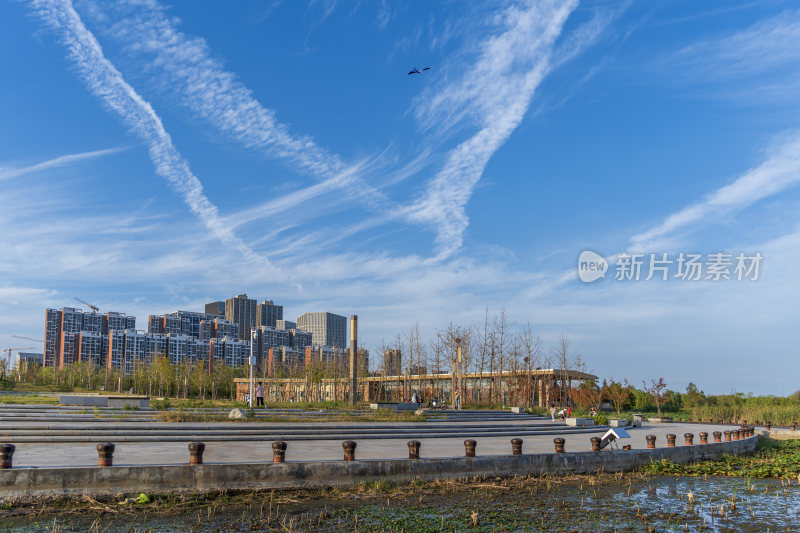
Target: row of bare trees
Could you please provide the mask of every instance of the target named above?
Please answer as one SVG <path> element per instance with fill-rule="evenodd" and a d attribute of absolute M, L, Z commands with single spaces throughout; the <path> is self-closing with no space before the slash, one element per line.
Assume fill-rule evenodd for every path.
<path fill-rule="evenodd" d="M 400 363 L 389 369 L 388 358 L 383 357 L 377 369 L 381 375 L 396 373 L 398 365 L 402 374 L 407 375 L 413 389 L 422 392 L 430 390 L 430 384 L 423 383 L 422 374 L 444 374 L 461 372 L 472 376 L 471 382 L 475 384 L 464 401 L 487 405 L 508 404 L 532 406 L 537 385 L 536 379 L 530 371 L 540 369 L 555 369 L 558 383 L 553 392 L 559 395 L 552 400 L 562 405 L 567 404 L 570 385 L 567 370 L 586 370 L 582 357 L 571 350 L 568 338 L 563 334 L 549 347 L 545 348 L 541 338 L 535 334 L 530 323 L 519 325 L 514 323 L 505 309 L 492 314 L 487 307 L 483 323 L 462 325 L 451 323 L 445 328 L 436 331 L 426 342 L 417 323 L 397 335 L 391 344 L 382 343 L 377 351 L 379 356 L 393 349 L 400 354 Z M 462 362 L 459 370 L 457 358 L 457 348 L 460 343 L 462 354 Z"/>

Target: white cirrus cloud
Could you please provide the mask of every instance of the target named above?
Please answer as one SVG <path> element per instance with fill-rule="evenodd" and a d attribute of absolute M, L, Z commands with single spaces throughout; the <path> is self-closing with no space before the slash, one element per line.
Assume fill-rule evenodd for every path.
<path fill-rule="evenodd" d="M 181 156 L 152 106 L 144 100 L 105 56 L 99 43 L 93 34 L 87 29 L 70 0 L 34 0 L 31 4 L 33 10 L 59 37 L 67 49 L 69 58 L 91 92 L 109 109 L 115 112 L 123 121 L 148 147 L 150 157 L 158 174 L 164 178 L 180 193 L 192 212 L 200 218 L 213 235 L 226 244 L 234 246 L 246 257 L 264 265 L 265 261 L 246 246 L 222 220 L 219 216 L 217 207 L 204 195 L 202 184 L 192 172 L 187 161 Z"/>
<path fill-rule="evenodd" d="M 695 66 L 701 69 L 705 78 L 710 74 L 725 76 L 739 76 L 765 72 L 778 69 L 783 74 L 794 74 L 786 69 L 800 65 L 800 11 L 786 11 L 777 15 L 760 21 L 747 28 L 714 40 L 703 41 L 685 47 L 676 53 L 672 59 L 677 62 Z"/>
<path fill-rule="evenodd" d="M 128 1 L 112 3 L 86 3 L 87 13 L 98 21 L 103 34 L 121 43 L 128 53 L 148 59 L 145 67 L 157 74 L 154 78 L 160 80 L 161 88 L 180 96 L 178 103 L 241 145 L 271 158 L 284 161 L 300 172 L 322 182 L 292 195 L 289 201 L 308 200 L 334 189 L 339 189 L 377 210 L 392 210 L 391 203 L 383 193 L 365 181 L 358 171 L 359 164 L 349 165 L 337 155 L 321 147 L 310 136 L 293 134 L 288 126 L 278 120 L 275 111 L 262 105 L 247 86 L 218 59 L 212 56 L 211 50 L 203 38 L 185 34 L 178 29 L 179 19 L 165 15 L 166 8 L 155 1 Z M 325 18 L 334 9 L 335 2 L 325 4 Z M 258 211 L 249 210 L 247 215 L 251 221 Z M 263 217 L 272 214 L 267 210 L 262 210 Z"/>
<path fill-rule="evenodd" d="M 757 166 L 749 170 L 726 185 L 708 194 L 701 200 L 670 215 L 660 224 L 631 238 L 631 242 L 634 248 L 641 249 L 652 248 L 657 240 L 665 238 L 696 223 L 705 221 L 710 218 L 741 210 L 758 201 L 794 186 L 800 183 L 800 131 L 777 139 L 767 151 L 765 160 Z"/>
<path fill-rule="evenodd" d="M 427 94 L 417 102 L 416 116 L 424 125 L 436 124 L 437 128 L 448 129 L 467 119 L 479 126 L 479 130 L 448 153 L 443 167 L 427 185 L 417 201 L 404 209 L 407 219 L 436 227 L 438 233 L 437 242 L 440 257 L 451 255 L 461 247 L 468 222 L 465 206 L 492 155 L 503 145 L 525 116 L 536 88 L 548 72 L 554 44 L 566 20 L 578 4 L 574 1 L 513 2 L 494 18 L 499 32 L 481 43 L 477 59 L 459 79 L 442 87 L 435 93 Z"/>
<path fill-rule="evenodd" d="M 12 179 L 33 173 L 46 171 L 51 169 L 76 163 L 82 161 L 92 159 L 120 152 L 127 148 L 121 147 L 111 148 L 64 155 L 31 165 L 20 167 L 16 167 L 0 166 L 0 180 Z"/>

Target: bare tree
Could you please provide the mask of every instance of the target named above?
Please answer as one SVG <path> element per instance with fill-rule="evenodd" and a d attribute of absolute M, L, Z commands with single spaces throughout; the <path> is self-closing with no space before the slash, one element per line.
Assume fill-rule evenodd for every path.
<path fill-rule="evenodd" d="M 445 361 L 452 374 L 451 379 L 451 404 L 454 403 L 457 394 L 461 399 L 463 405 L 465 398 L 464 382 L 462 378 L 464 369 L 468 367 L 470 360 L 471 343 L 472 331 L 471 327 L 457 326 L 451 322 L 446 330 L 440 333 L 444 349 Z M 458 348 L 460 344 L 462 358 L 460 366 L 458 360 Z"/>
<path fill-rule="evenodd" d="M 551 355 L 556 366 L 556 375 L 559 381 L 559 405 L 565 405 L 566 401 L 565 394 L 567 375 L 566 371 L 569 365 L 569 342 L 566 336 L 562 333 L 555 347 L 551 347 Z"/>
<path fill-rule="evenodd" d="M 407 344 L 409 352 L 409 361 L 410 373 L 417 376 L 416 385 L 418 391 L 422 392 L 422 379 L 421 375 L 427 371 L 426 367 L 427 359 L 426 351 L 422 340 L 418 322 L 416 322 L 409 330 L 407 336 Z"/>
<path fill-rule="evenodd" d="M 652 397 L 655 404 L 656 404 L 658 417 L 661 417 L 662 413 L 661 409 L 663 404 L 665 404 L 669 399 L 669 395 L 666 384 L 663 377 L 657 379 L 651 379 L 651 383 L 648 387 L 647 382 L 643 382 L 644 387 L 644 391 Z"/>
<path fill-rule="evenodd" d="M 500 316 L 495 318 L 494 325 L 494 329 L 496 341 L 495 345 L 497 349 L 498 377 L 499 377 L 495 392 L 495 398 L 493 398 L 493 403 L 501 403 L 503 399 L 504 382 L 502 372 L 508 369 L 506 358 L 506 348 L 509 323 L 505 308 L 501 308 Z"/>
<path fill-rule="evenodd" d="M 525 395 L 526 399 L 525 403 L 526 407 L 532 407 L 534 395 L 533 387 L 537 384 L 531 378 L 532 369 L 539 367 L 541 356 L 541 340 L 539 337 L 533 338 L 532 329 L 529 322 L 522 331 L 521 340 L 524 352 L 524 359 L 526 374 L 526 390 Z"/>
<path fill-rule="evenodd" d="M 433 356 L 432 363 L 433 368 L 431 373 L 436 374 L 442 374 L 447 373 L 446 367 L 445 344 L 443 341 L 443 336 L 441 331 L 437 331 L 435 339 L 431 341 L 431 347 Z M 439 386 L 435 391 L 434 395 L 440 398 L 442 402 L 444 394 L 441 381 L 437 379 L 435 384 Z"/>

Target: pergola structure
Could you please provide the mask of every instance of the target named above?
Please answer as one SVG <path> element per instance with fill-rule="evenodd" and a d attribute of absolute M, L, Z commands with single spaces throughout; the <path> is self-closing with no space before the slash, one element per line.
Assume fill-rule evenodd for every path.
<path fill-rule="evenodd" d="M 598 376 L 575 370 L 547 369 L 477 373 L 463 373 L 460 396 L 465 403 L 499 403 L 508 404 L 513 396 L 522 405 L 544 407 L 565 402 L 565 396 L 561 393 L 572 388 L 573 384 L 588 380 L 596 380 Z M 455 374 L 409 374 L 390 376 L 376 375 L 358 378 L 358 400 L 366 402 L 400 402 L 409 400 L 414 392 L 421 396 L 425 404 L 436 396 L 442 400 L 449 398 L 456 381 Z M 255 378 L 256 384 L 261 382 L 265 389 L 265 401 L 342 401 L 349 398 L 350 387 L 347 377 L 333 378 L 316 378 L 306 377 L 279 377 Z M 250 383 L 248 378 L 235 378 L 237 400 L 245 400 L 249 392 Z"/>

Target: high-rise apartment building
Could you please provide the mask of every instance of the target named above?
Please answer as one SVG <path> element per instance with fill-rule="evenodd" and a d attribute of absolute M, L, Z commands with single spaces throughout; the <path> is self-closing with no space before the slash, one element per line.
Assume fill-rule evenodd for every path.
<path fill-rule="evenodd" d="M 402 374 L 402 352 L 398 349 L 388 349 L 384 352 L 383 371 L 385 376 L 397 376 Z"/>
<path fill-rule="evenodd" d="M 124 314 L 125 313 L 109 312 L 104 316 L 102 332 L 107 335 L 111 331 L 123 331 L 127 329 L 134 330 L 135 328 L 135 317 Z"/>
<path fill-rule="evenodd" d="M 129 375 L 142 365 L 148 365 L 158 356 L 165 356 L 172 364 L 206 362 L 210 365 L 240 366 L 246 364 L 250 351 L 250 327 L 256 328 L 257 336 L 253 349 L 260 362 L 266 362 L 267 354 L 275 354 L 275 362 L 282 368 L 293 368 L 315 361 L 328 364 L 333 363 L 343 372 L 347 361 L 347 322 L 345 317 L 329 313 L 306 313 L 299 318 L 297 323 L 283 320 L 283 307 L 267 299 L 259 303 L 243 294 L 227 299 L 224 305 L 230 320 L 217 314 L 178 310 L 170 313 L 148 316 L 147 332 L 135 330 L 135 317 L 113 312 L 102 314 L 74 308 L 47 309 L 45 319 L 44 353 L 40 359 L 45 365 L 61 367 L 78 362 L 115 369 Z M 366 350 L 358 350 L 360 373 L 365 374 L 364 360 L 369 361 Z"/>
<path fill-rule="evenodd" d="M 288 330 L 289 334 L 290 345 L 295 349 L 299 350 L 303 350 L 307 347 L 312 346 L 313 341 L 313 337 L 311 333 L 305 331 L 294 329 Z"/>
<path fill-rule="evenodd" d="M 326 346 L 338 348 L 345 348 L 347 335 L 347 319 L 343 316 L 327 312 L 312 312 L 300 315 L 297 319 L 297 328 L 312 334 L 312 344 L 316 346 Z"/>
<path fill-rule="evenodd" d="M 205 305 L 205 314 L 224 316 L 225 314 L 225 302 L 221 301 L 212 302 Z"/>
<path fill-rule="evenodd" d="M 282 320 L 278 319 L 280 320 L 276 320 L 276 326 L 274 326 L 278 329 L 285 330 L 297 329 L 297 324 L 294 322 L 286 320 Z"/>
<path fill-rule="evenodd" d="M 60 350 L 61 326 L 61 317 L 62 311 L 54 309 L 46 309 L 44 343 L 44 351 L 42 364 L 46 367 L 51 367 L 56 366 L 58 354 Z"/>
<path fill-rule="evenodd" d="M 357 352 L 357 368 L 358 376 L 363 377 L 367 377 L 369 374 L 369 350 L 359 348 Z"/>
<path fill-rule="evenodd" d="M 221 318 L 218 315 L 198 312 L 177 310 L 167 314 L 166 316 L 172 317 L 180 321 L 180 334 L 200 338 L 201 322 Z M 171 333 L 171 331 L 167 331 L 167 333 Z"/>
<path fill-rule="evenodd" d="M 300 369 L 306 365 L 306 355 L 304 351 L 299 351 L 287 346 L 271 347 L 265 354 L 267 365 L 267 372 L 269 376 L 277 376 L 290 371 Z"/>
<path fill-rule="evenodd" d="M 238 324 L 239 339 L 249 341 L 251 328 L 256 327 L 256 309 L 257 305 L 255 299 L 249 299 L 246 294 L 241 294 L 225 300 L 225 318 L 234 323 Z"/>
<path fill-rule="evenodd" d="M 216 338 L 222 338 L 226 337 L 235 338 L 239 338 L 240 328 L 238 324 L 223 318 L 218 318 L 214 320 L 214 329 Z"/>
<path fill-rule="evenodd" d="M 106 314 L 101 314 L 94 312 L 84 312 L 80 309 L 65 307 L 61 309 L 46 309 L 43 364 L 46 366 L 61 366 L 81 360 L 88 360 L 82 358 L 82 353 L 94 353 L 92 346 L 93 341 L 87 335 L 84 342 L 88 343 L 82 348 L 80 334 L 84 332 L 104 336 L 111 331 L 129 328 L 135 328 L 135 317 L 128 316 L 123 313 L 110 312 Z"/>
<path fill-rule="evenodd" d="M 163 334 L 163 315 L 148 315 L 148 326 L 147 331 L 151 334 Z"/>
<path fill-rule="evenodd" d="M 276 328 L 278 320 L 283 320 L 283 306 L 277 305 L 276 306 L 272 300 L 263 300 L 257 307 L 256 313 L 257 319 L 256 327 L 267 326 L 272 328 Z"/>
<path fill-rule="evenodd" d="M 97 333 L 86 331 L 82 331 L 77 334 L 78 338 L 76 345 L 77 353 L 75 360 L 81 362 L 89 363 L 95 366 L 100 366 L 104 361 L 104 356 L 103 349 L 105 344 L 107 347 L 107 337 L 101 333 Z"/>

